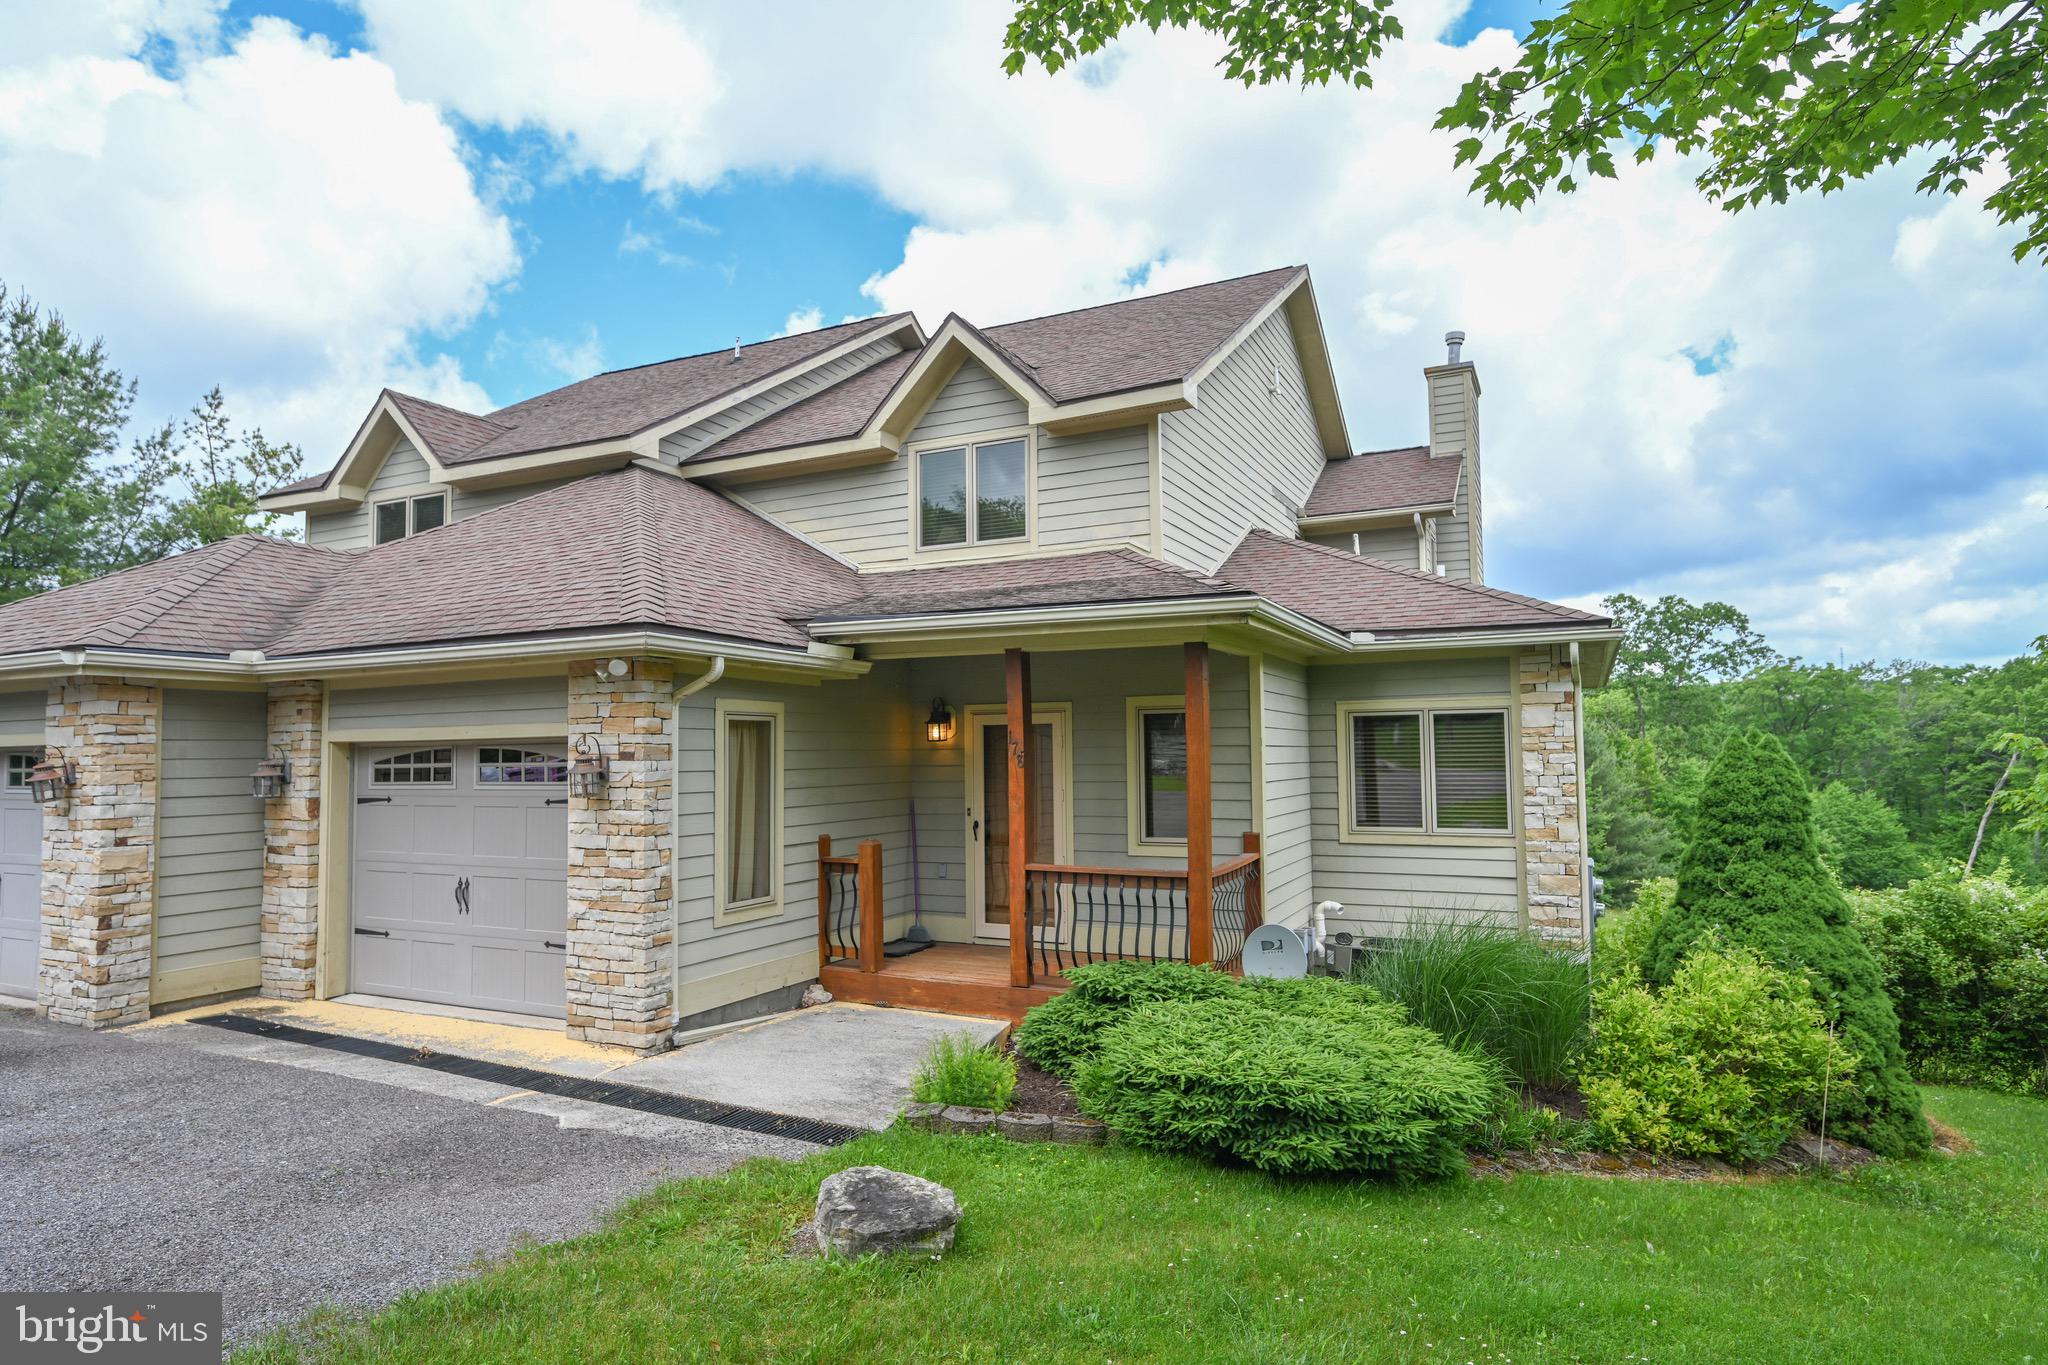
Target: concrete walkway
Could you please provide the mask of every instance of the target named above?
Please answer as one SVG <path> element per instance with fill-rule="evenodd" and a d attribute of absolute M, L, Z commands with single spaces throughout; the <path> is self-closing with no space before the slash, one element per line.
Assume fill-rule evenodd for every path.
<path fill-rule="evenodd" d="M 937 1038 L 964 1033 L 980 1045 L 990 1043 L 1008 1027 L 1007 1022 L 835 1002 L 781 1016 L 621 1068 L 612 1078 L 662 1091 L 870 1129 L 886 1128 L 910 1099 L 910 1077 Z"/>

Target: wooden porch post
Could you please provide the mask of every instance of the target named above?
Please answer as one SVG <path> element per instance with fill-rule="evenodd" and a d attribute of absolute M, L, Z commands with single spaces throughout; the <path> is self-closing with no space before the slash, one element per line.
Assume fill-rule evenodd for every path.
<path fill-rule="evenodd" d="M 1010 974 L 1013 987 L 1022 987 L 1031 984 L 1027 914 L 1028 880 L 1027 866 L 1031 860 L 1033 801 L 1034 728 L 1029 655 L 1020 649 L 1008 649 L 1005 654 L 1007 712 L 1006 723 L 1009 762 L 1008 779 L 1008 905 L 1010 925 Z"/>
<path fill-rule="evenodd" d="M 1187 815 L 1189 960 L 1197 965 L 1211 962 L 1213 954 L 1213 836 L 1211 774 L 1211 719 L 1209 653 L 1205 642 L 1188 642 L 1184 648 L 1187 778 Z"/>
<path fill-rule="evenodd" d="M 870 839 L 859 844 L 857 864 L 860 930 L 859 949 L 859 968 L 865 972 L 878 972 L 882 968 L 885 913 L 883 883 L 882 844 Z"/>
<path fill-rule="evenodd" d="M 817 881 L 819 962 L 821 974 L 831 963 L 829 931 L 829 919 L 831 892 L 831 881 L 828 862 L 832 855 L 832 837 L 828 833 L 818 837 L 818 861 L 816 877 Z"/>

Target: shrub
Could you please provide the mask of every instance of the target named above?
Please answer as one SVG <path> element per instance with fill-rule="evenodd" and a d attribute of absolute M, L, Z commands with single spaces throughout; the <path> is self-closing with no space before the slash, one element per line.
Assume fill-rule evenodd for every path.
<path fill-rule="evenodd" d="M 1893 999 L 1898 1002 L 1903 1046 L 1923 1079 L 2048 1094 L 2048 895 L 2027 895 L 1996 876 L 1967 876 L 1953 865 L 1898 890 L 1854 897 L 1858 921 L 1877 959 Z"/>
<path fill-rule="evenodd" d="M 1837 780 L 1811 795 L 1817 837 L 1823 861 L 1846 887 L 1885 888 L 1901 886 L 1920 872 L 1920 858 L 1899 815 L 1878 794 L 1856 791 Z"/>
<path fill-rule="evenodd" d="M 1233 992 L 1234 979 L 1212 968 L 1173 963 L 1108 962 L 1077 967 L 1068 972 L 1069 990 L 1029 1012 L 1012 1037 L 1018 1051 L 1047 1072 L 1071 1081 L 1081 1065 L 1093 1056 L 1102 1034 L 1143 1004 L 1163 1000 L 1194 1000 L 1216 998 Z"/>
<path fill-rule="evenodd" d="M 1483 1058 L 1453 1050 L 1427 1029 L 1403 1023 L 1384 1005 L 1355 1010 L 1350 1018 L 1273 1010 L 1245 996 L 1144 1005 L 1102 1036 L 1095 1058 L 1082 1067 L 1073 1085 L 1081 1105 L 1133 1144 L 1231 1159 L 1274 1173 L 1367 1172 L 1408 1180 L 1449 1175 L 1463 1168 L 1462 1144 L 1495 1109 L 1501 1093 L 1497 1071 Z"/>
<path fill-rule="evenodd" d="M 1692 839 L 1680 864 L 1677 899 L 1650 944 L 1647 977 L 1655 984 L 1670 982 L 1691 950 L 1711 933 L 1731 945 L 1751 947 L 1771 963 L 1809 977 L 1818 1003 L 1862 1064 L 1859 1092 L 1845 1098 L 1838 1115 L 1841 1135 L 1890 1156 L 1926 1151 L 1931 1136 L 1901 1048 L 1898 1019 L 1874 957 L 1851 922 L 1847 899 L 1820 861 L 1806 786 L 1781 743 L 1770 735 L 1753 730 L 1731 737 L 1710 769 L 1693 822 Z"/>
<path fill-rule="evenodd" d="M 1592 961 L 1595 988 L 1631 971 L 1647 975 L 1650 948 L 1676 897 L 1676 880 L 1664 876 L 1642 883 L 1631 908 L 1602 913 L 1596 927 Z"/>
<path fill-rule="evenodd" d="M 1568 1116 L 1549 1106 L 1525 1104 L 1511 1095 L 1481 1127 L 1476 1144 L 1481 1150 L 1491 1153 L 1554 1151 L 1581 1152 L 1594 1146 L 1597 1134 L 1590 1120 Z"/>
<path fill-rule="evenodd" d="M 1586 1032 L 1590 987 L 1585 963 L 1546 947 L 1533 935 L 1473 920 L 1425 919 L 1412 922 L 1402 937 L 1364 962 L 1357 978 L 1387 1000 L 1402 1005 L 1414 1022 L 1428 1026 L 1455 1048 L 1477 1048 L 1496 1060 L 1511 1078 L 1526 1084 L 1558 1085 L 1567 1081 Z"/>
<path fill-rule="evenodd" d="M 1811 1116 L 1849 1095 L 1856 1058 L 1828 1033 L 1822 1010 L 1804 979 L 1771 966 L 1751 949 L 1725 949 L 1709 942 L 1688 956 L 1663 991 L 1652 991 L 1630 970 L 1601 988 L 1596 998 L 1594 1044 L 1580 1080 L 1591 1119 L 1604 1144 L 1667 1154 L 1754 1160 L 1773 1154 Z"/>
<path fill-rule="evenodd" d="M 970 1034 L 960 1033 L 940 1037 L 919 1065 L 912 1079 L 912 1098 L 921 1103 L 968 1106 L 1001 1112 L 1007 1109 L 1018 1080 L 1016 1061 L 1010 1056 L 977 1044 Z"/>

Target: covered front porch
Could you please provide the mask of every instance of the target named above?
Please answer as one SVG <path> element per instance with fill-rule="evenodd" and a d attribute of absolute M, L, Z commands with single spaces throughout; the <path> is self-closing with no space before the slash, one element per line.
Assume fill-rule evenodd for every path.
<path fill-rule="evenodd" d="M 1065 972 L 1084 963 L 1119 960 L 1238 964 L 1247 936 L 1262 923 L 1262 852 L 1255 822 L 1253 731 L 1244 661 L 1232 658 L 1225 716 L 1219 726 L 1215 665 L 1207 642 L 1192 640 L 1178 649 L 1177 695 L 1161 695 L 1163 678 L 1118 673 L 1109 655 L 1082 686 L 1069 654 L 1057 699 L 1049 702 L 1034 687 L 1033 656 L 1015 647 L 1001 654 L 1002 705 L 966 708 L 964 736 L 936 728 L 963 724 L 936 698 L 930 742 L 957 742 L 956 777 L 966 789 L 959 882 L 933 889 L 887 865 L 896 839 L 818 837 L 816 872 L 818 970 L 821 983 L 839 999 L 1016 1019 L 1066 988 Z M 929 946 L 906 952 L 907 914 L 929 894 L 936 903 L 962 902 Z M 1237 833 L 1219 831 L 1217 740 L 1220 727 L 1231 739 L 1227 792 Z M 1089 852 L 1128 847 L 1127 858 L 1076 859 L 1076 807 Z M 946 848 L 945 819 L 925 837 Z M 1083 731 L 1083 761 L 1074 758 L 1076 720 Z M 904 851 L 914 864 L 920 853 L 914 837 Z"/>

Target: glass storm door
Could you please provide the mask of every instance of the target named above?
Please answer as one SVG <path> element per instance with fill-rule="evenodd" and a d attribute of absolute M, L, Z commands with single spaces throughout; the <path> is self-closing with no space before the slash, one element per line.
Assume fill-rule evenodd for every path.
<path fill-rule="evenodd" d="M 969 852 L 977 875 L 974 902 L 977 938 L 1008 938 L 1010 934 L 1010 870 L 1008 785 L 1010 761 L 1006 720 L 984 716 L 972 718 L 968 808 L 972 847 Z M 1033 771 L 1034 805 L 1032 861 L 1056 862 L 1057 834 L 1062 826 L 1064 787 L 1057 766 L 1064 747 L 1058 742 L 1064 718 L 1057 713 L 1041 712 L 1035 717 Z"/>

